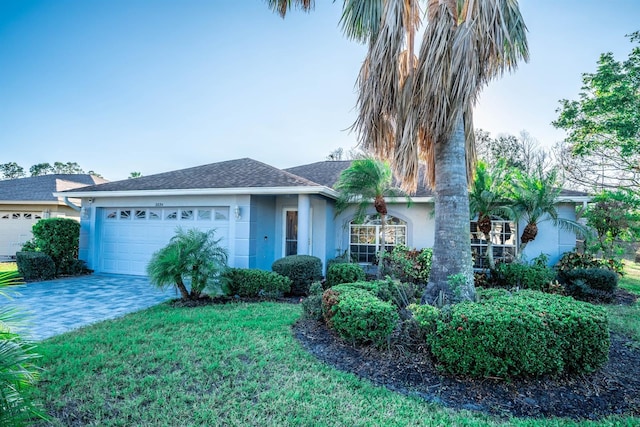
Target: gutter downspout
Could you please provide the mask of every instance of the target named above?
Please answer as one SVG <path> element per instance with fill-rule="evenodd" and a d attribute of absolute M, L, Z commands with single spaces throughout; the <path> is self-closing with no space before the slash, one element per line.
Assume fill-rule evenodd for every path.
<path fill-rule="evenodd" d="M 68 196 L 64 196 L 63 200 L 66 205 L 74 210 L 79 212 L 81 211 L 81 207 L 74 204 L 70 201 Z"/>

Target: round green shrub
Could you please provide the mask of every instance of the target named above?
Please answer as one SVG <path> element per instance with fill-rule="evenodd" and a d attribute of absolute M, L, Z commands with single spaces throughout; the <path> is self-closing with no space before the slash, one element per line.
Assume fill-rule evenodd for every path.
<path fill-rule="evenodd" d="M 33 244 L 41 251 L 51 257 L 55 264 L 57 275 L 64 274 L 70 274 L 70 270 L 78 256 L 79 244 L 80 225 L 78 221 L 67 218 L 52 218 L 48 219 L 43 219 L 34 224 L 32 228 L 33 236 Z"/>
<path fill-rule="evenodd" d="M 605 309 L 567 297 L 532 291 L 519 291 L 510 296 L 497 296 L 480 303 L 465 302 L 452 306 L 447 316 L 441 315 L 436 322 L 436 331 L 427 337 L 433 355 L 445 370 L 452 373 L 479 376 L 517 377 L 562 372 L 589 373 L 601 367 L 608 360 L 609 342 L 608 319 Z"/>
<path fill-rule="evenodd" d="M 561 275 L 564 280 L 569 281 L 581 279 L 591 288 L 597 290 L 608 292 L 614 292 L 618 284 L 619 275 L 613 271 L 603 268 L 587 268 L 585 269 L 576 269 L 563 272 Z"/>
<path fill-rule="evenodd" d="M 272 297 L 277 297 L 290 291 L 292 281 L 288 278 L 276 273 L 257 269 L 230 268 L 223 273 L 223 277 L 226 284 L 229 295 L 237 295 L 243 297 L 255 297 L 259 296 Z"/>
<path fill-rule="evenodd" d="M 322 261 L 318 257 L 307 255 L 292 255 L 276 260 L 272 265 L 272 270 L 281 275 L 290 278 L 292 282 L 290 294 L 302 296 L 308 295 L 310 285 L 314 282 L 322 278 Z"/>
<path fill-rule="evenodd" d="M 326 287 L 328 288 L 345 283 L 351 283 L 365 280 L 366 276 L 364 269 L 359 264 L 349 263 L 340 263 L 332 265 L 328 268 L 326 280 Z"/>
<path fill-rule="evenodd" d="M 344 283 L 333 287 L 338 293 L 346 289 L 361 289 L 370 292 L 381 300 L 395 304 L 397 308 L 401 309 L 416 301 L 421 295 L 421 289 L 410 283 L 403 283 L 388 278 L 384 280 L 366 281 L 361 281 L 350 283 Z"/>
<path fill-rule="evenodd" d="M 339 294 L 337 304 L 333 305 L 332 327 L 343 339 L 358 343 L 365 343 L 370 342 L 376 345 L 381 345 L 387 342 L 399 319 L 396 309 L 389 303 L 381 300 L 367 291 L 359 289 L 350 289 Z"/>

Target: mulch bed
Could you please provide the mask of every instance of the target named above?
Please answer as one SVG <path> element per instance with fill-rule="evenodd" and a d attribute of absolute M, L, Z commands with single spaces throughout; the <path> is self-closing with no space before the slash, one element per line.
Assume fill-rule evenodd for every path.
<path fill-rule="evenodd" d="M 441 373 L 428 354 L 426 347 L 408 349 L 399 344 L 383 351 L 370 347 L 358 347 L 345 342 L 320 322 L 301 318 L 293 327 L 293 333 L 305 349 L 320 360 L 342 371 L 350 372 L 397 392 L 422 398 L 427 401 L 440 404 L 450 408 L 480 411 L 499 416 L 534 417 L 566 417 L 576 419 L 598 419 L 612 414 L 640 416 L 640 349 L 637 344 L 618 334 L 611 334 L 611 344 L 608 363 L 596 373 L 574 376 L 567 375 L 545 376 L 530 379 L 470 378 Z M 204 297 L 196 301 L 173 300 L 172 305 L 180 307 L 188 307 L 239 302 L 275 301 L 263 298 Z M 616 303 L 626 305 L 632 305 L 638 299 L 635 295 L 619 288 L 616 293 Z M 300 303 L 300 297 L 292 297 L 275 300 L 288 303 Z"/>
<path fill-rule="evenodd" d="M 302 319 L 293 326 L 293 333 L 306 350 L 322 361 L 343 371 L 353 373 L 374 383 L 404 394 L 417 396 L 429 401 L 453 408 L 480 411 L 501 416 L 532 417 L 566 417 L 576 419 L 596 419 L 615 414 L 640 416 L 640 348 L 630 340 L 618 334 L 611 334 L 611 344 L 608 363 L 597 372 L 587 375 L 571 376 L 567 375 L 545 376 L 530 379 L 468 378 L 441 373 L 424 348 L 410 351 L 399 345 L 383 351 L 370 347 L 357 347 L 344 342 L 322 323 L 314 320 Z M 623 291 L 618 294 L 618 304 L 634 304 L 636 296 Z"/>

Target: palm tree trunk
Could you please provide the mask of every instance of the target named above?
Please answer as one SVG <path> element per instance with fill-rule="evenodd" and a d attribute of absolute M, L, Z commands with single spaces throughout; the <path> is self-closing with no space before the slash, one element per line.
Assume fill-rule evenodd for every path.
<path fill-rule="evenodd" d="M 380 232 L 380 250 L 378 256 L 378 266 L 377 275 L 378 279 L 382 279 L 384 272 L 384 257 L 386 250 L 386 214 L 380 214 L 381 221 Z"/>
<path fill-rule="evenodd" d="M 464 124 L 461 114 L 456 121 L 455 130 L 448 141 L 438 141 L 435 145 L 435 236 L 431 271 L 428 284 L 422 299 L 423 303 L 435 303 L 441 294 L 445 295 L 449 301 L 464 300 L 475 300 L 475 289 L 473 281 L 473 267 L 471 254 L 468 185 L 466 161 Z M 448 277 L 461 273 L 466 280 L 458 289 L 451 289 L 448 283 Z"/>
<path fill-rule="evenodd" d="M 181 299 L 186 300 L 190 298 L 190 297 L 189 293 L 183 281 L 181 276 L 177 276 L 175 279 L 176 286 L 181 294 Z"/>
<path fill-rule="evenodd" d="M 490 232 L 489 234 L 485 234 L 485 238 L 487 241 L 487 260 L 489 267 L 490 271 L 495 269 L 495 264 L 493 250 L 493 245 Z"/>

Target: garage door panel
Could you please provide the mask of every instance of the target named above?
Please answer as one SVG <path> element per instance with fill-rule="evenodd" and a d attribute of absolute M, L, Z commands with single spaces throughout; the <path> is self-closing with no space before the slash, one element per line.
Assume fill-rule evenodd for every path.
<path fill-rule="evenodd" d="M 100 257 L 100 271 L 110 273 L 140 275 L 146 275 L 146 267 L 153 253 L 166 246 L 175 233 L 178 226 L 184 229 L 196 228 L 203 231 L 216 229 L 216 239 L 223 237 L 219 244 L 228 249 L 228 240 L 229 230 L 228 217 L 229 207 L 183 208 L 169 208 L 157 209 L 128 207 L 102 209 Z M 215 212 L 222 212 L 226 215 L 214 215 Z"/>

